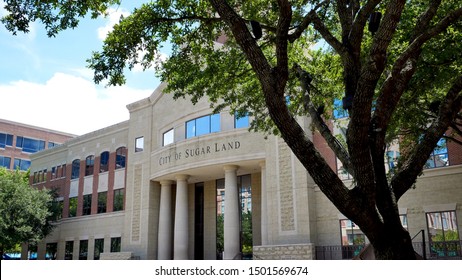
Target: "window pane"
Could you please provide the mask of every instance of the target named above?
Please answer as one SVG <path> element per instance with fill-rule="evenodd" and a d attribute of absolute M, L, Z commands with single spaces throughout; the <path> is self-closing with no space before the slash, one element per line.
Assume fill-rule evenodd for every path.
<path fill-rule="evenodd" d="M 144 150 L 144 137 L 140 137 L 135 139 L 135 152 L 140 152 Z"/>
<path fill-rule="evenodd" d="M 196 119 L 196 136 L 198 136 L 210 133 L 210 116 L 206 116 Z"/>
<path fill-rule="evenodd" d="M 107 198 L 107 192 L 102 192 L 98 193 L 98 208 L 97 213 L 104 213 L 106 212 Z"/>
<path fill-rule="evenodd" d="M 431 254 L 437 257 L 448 257 L 460 256 L 460 244 L 456 216 L 456 211 L 444 211 L 440 212 L 426 213 L 427 221 L 427 228 L 430 238 L 430 244 Z"/>
<path fill-rule="evenodd" d="M 14 170 L 18 169 L 23 171 L 27 171 L 29 169 L 31 162 L 29 160 L 19 159 L 15 159 L 13 168 Z"/>
<path fill-rule="evenodd" d="M 95 239 L 94 256 L 94 260 L 98 260 L 100 259 L 100 255 L 103 251 L 104 253 L 104 239 Z"/>
<path fill-rule="evenodd" d="M 21 136 L 17 136 L 16 141 L 16 147 L 21 148 L 23 147 L 23 139 L 25 139 Z"/>
<path fill-rule="evenodd" d="M 249 125 L 249 119 L 248 115 L 240 117 L 239 118 L 237 114 L 235 116 L 235 128 L 247 128 Z"/>
<path fill-rule="evenodd" d="M 121 147 L 116 150 L 116 169 L 123 168 L 125 168 L 126 160 L 126 149 L 125 147 Z"/>
<path fill-rule="evenodd" d="M 68 216 L 71 217 L 75 217 L 77 213 L 77 197 L 71 197 L 73 198 L 69 198 L 69 212 Z"/>
<path fill-rule="evenodd" d="M 79 256 L 79 260 L 87 260 L 88 258 L 88 240 L 80 240 Z"/>
<path fill-rule="evenodd" d="M 4 167 L 8 169 L 10 168 L 11 160 L 11 158 L 10 157 L 6 157 L 0 156 L 0 167 Z"/>
<path fill-rule="evenodd" d="M 101 153 L 100 160 L 100 172 L 104 172 L 108 171 L 109 156 L 109 152 L 108 151 L 104 151 L 106 152 Z"/>
<path fill-rule="evenodd" d="M 73 249 L 74 241 L 66 241 L 65 248 L 65 260 L 72 260 L 73 258 Z"/>
<path fill-rule="evenodd" d="M 6 146 L 12 146 L 13 140 L 13 135 L 7 134 L 6 137 Z"/>
<path fill-rule="evenodd" d="M 186 138 L 190 138 L 196 136 L 196 124 L 195 120 L 191 120 L 186 123 Z"/>
<path fill-rule="evenodd" d="M 119 237 L 115 238 L 111 238 L 111 252 L 120 252 L 121 250 L 121 238 Z"/>
<path fill-rule="evenodd" d="M 173 143 L 174 141 L 174 129 L 172 129 L 168 131 L 163 134 L 163 146 L 165 146 Z"/>
<path fill-rule="evenodd" d="M 114 190 L 113 207 L 113 211 L 119 211 L 123 210 L 124 202 L 124 189 L 116 189 L 118 190 Z"/>
<path fill-rule="evenodd" d="M 211 122 L 210 131 L 211 133 L 218 132 L 221 130 L 220 118 L 220 114 L 215 114 L 210 116 Z"/>
<path fill-rule="evenodd" d="M 46 260 L 56 260 L 57 256 L 57 243 L 47 243 L 46 246 Z"/>
<path fill-rule="evenodd" d="M 80 160 L 77 159 L 72 162 L 72 170 L 71 179 L 74 179 L 79 178 L 80 168 Z"/>
<path fill-rule="evenodd" d="M 93 175 L 94 169 L 94 157 L 93 155 L 86 157 L 86 163 L 85 176 Z"/>
<path fill-rule="evenodd" d="M 91 213 L 92 195 L 90 194 L 88 194 L 83 196 L 83 210 L 82 215 L 90 215 Z"/>

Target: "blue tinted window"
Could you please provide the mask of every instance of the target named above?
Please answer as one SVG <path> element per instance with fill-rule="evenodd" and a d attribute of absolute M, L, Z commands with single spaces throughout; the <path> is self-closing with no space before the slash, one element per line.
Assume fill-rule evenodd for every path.
<path fill-rule="evenodd" d="M 344 108 L 343 110 L 343 105 L 342 100 L 336 99 L 334 101 L 334 106 L 333 115 L 334 119 L 336 119 L 348 117 L 348 113 Z"/>
<path fill-rule="evenodd" d="M 13 135 L 2 133 L 0 133 L 0 148 L 5 148 L 5 146 L 12 146 Z"/>
<path fill-rule="evenodd" d="M 203 135 L 220 131 L 220 114 L 216 114 L 212 115 L 209 115 L 205 116 L 186 122 L 186 138 L 189 138 L 197 136 Z"/>
<path fill-rule="evenodd" d="M 196 135 L 196 131 L 195 129 L 196 125 L 195 124 L 195 120 L 191 120 L 186 123 L 186 138 L 190 138 L 195 136 Z"/>
<path fill-rule="evenodd" d="M 91 155 L 87 157 L 86 160 L 85 176 L 93 175 L 94 171 L 94 157 L 95 156 Z"/>
<path fill-rule="evenodd" d="M 17 136 L 16 143 L 16 147 L 21 148 L 22 148 L 23 144 L 23 137 L 21 136 Z"/>
<path fill-rule="evenodd" d="M 79 178 L 80 168 L 80 161 L 81 160 L 77 159 L 72 162 L 72 168 L 71 179 L 74 179 Z"/>
<path fill-rule="evenodd" d="M 194 136 L 198 136 L 210 133 L 210 116 L 206 116 L 196 119 L 196 135 Z"/>
<path fill-rule="evenodd" d="M 14 159 L 14 164 L 13 168 L 14 170 L 18 169 L 24 171 L 28 170 L 30 166 L 31 162 L 29 160 L 19 159 Z"/>
<path fill-rule="evenodd" d="M 0 156 L 0 167 L 4 167 L 8 169 L 10 168 L 11 160 L 11 158 L 10 157 L 6 157 Z"/>
<path fill-rule="evenodd" d="M 431 155 L 426 164 L 424 168 L 433 168 L 447 166 L 449 165 L 448 152 L 447 150 L 446 139 L 442 138 L 438 141 L 437 145 Z"/>
<path fill-rule="evenodd" d="M 235 128 L 247 128 L 249 125 L 249 119 L 248 115 L 247 115 L 240 117 L 236 114 L 235 115 Z"/>
<path fill-rule="evenodd" d="M 116 150 L 116 169 L 123 168 L 125 168 L 126 162 L 126 149 L 125 147 L 121 147 Z"/>
<path fill-rule="evenodd" d="M 34 153 L 45 149 L 45 141 L 41 140 L 32 139 L 18 136 L 17 139 L 16 147 L 21 148 L 22 148 L 23 152 L 32 153 Z"/>
<path fill-rule="evenodd" d="M 101 153 L 100 160 L 100 172 L 104 172 L 108 171 L 109 156 L 109 152 L 108 151 L 104 151 L 106 152 Z"/>
<path fill-rule="evenodd" d="M 211 121 L 211 125 L 210 129 L 211 133 L 218 132 L 221 130 L 220 119 L 220 114 L 215 114 L 210 116 Z"/>

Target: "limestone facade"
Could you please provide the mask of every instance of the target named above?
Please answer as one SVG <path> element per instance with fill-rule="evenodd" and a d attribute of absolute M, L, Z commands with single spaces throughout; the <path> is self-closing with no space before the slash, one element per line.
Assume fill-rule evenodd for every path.
<path fill-rule="evenodd" d="M 342 245 L 340 221 L 344 218 L 320 191 L 306 171 L 282 140 L 274 136 L 267 137 L 235 126 L 235 118 L 226 110 L 214 116 L 208 102 L 202 100 L 193 106 L 189 100 L 176 100 L 162 92 L 165 85 L 161 85 L 151 96 L 127 106 L 130 113 L 130 120 L 73 139 L 58 147 L 32 155 L 31 174 L 45 169 L 48 173 L 56 166 L 65 166 L 66 173 L 63 178 L 48 179 L 32 187 L 59 187 L 63 210 L 63 216 L 53 233 L 37 246 L 38 259 L 49 258 L 50 244 L 57 244 L 56 259 L 94 259 L 97 254 L 102 259 L 126 258 L 143 259 L 232 259 L 242 257 L 243 243 L 242 209 L 251 209 L 253 259 L 316 259 L 315 246 Z M 426 228 L 426 213 L 437 211 L 455 211 L 459 236 L 462 228 L 462 166 L 458 165 L 426 170 L 415 185 L 400 201 L 400 210 L 405 214 L 411 236 Z M 225 211 L 223 226 L 223 244 L 220 244 L 218 212 Z M 199 133 L 199 122 L 209 120 L 209 132 Z M 80 160 L 80 175 L 72 179 L 73 163 Z M 122 158 L 118 152 L 121 147 L 126 148 L 124 167 L 115 163 Z M 87 159 L 94 155 L 92 175 L 85 175 L 88 165 Z M 108 171 L 99 172 L 105 159 L 105 152 L 109 153 Z M 118 209 L 116 197 L 123 193 L 123 209 Z M 309 119 L 301 119 L 300 124 L 310 131 Z M 103 200 L 106 191 L 106 207 L 103 213 L 99 206 Z M 77 200 L 76 214 L 72 214 L 72 205 Z M 242 198 L 245 191 L 252 194 L 246 200 Z M 192 127 L 197 135 L 190 136 Z M 27 259 L 27 247 L 22 257 Z M 320 140 L 312 135 L 315 142 Z M 224 188 L 225 195 L 219 192 Z"/>

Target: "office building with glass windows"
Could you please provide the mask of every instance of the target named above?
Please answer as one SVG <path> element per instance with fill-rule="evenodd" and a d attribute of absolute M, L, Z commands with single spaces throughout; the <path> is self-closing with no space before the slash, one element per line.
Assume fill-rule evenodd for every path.
<path fill-rule="evenodd" d="M 129 120 L 70 140 L 60 146 L 31 155 L 31 182 L 33 187 L 58 188 L 62 214 L 53 233 L 37 245 L 23 246 L 22 258 L 27 258 L 31 252 L 37 252 L 39 259 L 242 259 L 338 259 L 354 257 L 367 241 L 360 229 L 340 214 L 319 189 L 282 139 L 248 131 L 249 117 L 237 118 L 225 110 L 215 115 L 206 100 L 200 100 L 195 106 L 187 99 L 173 100 L 172 95 L 162 94 L 165 85 L 161 85 L 147 98 L 128 105 Z M 429 252 L 435 256 L 460 255 L 460 232 L 462 228 L 462 149 L 453 143 L 447 143 L 436 151 L 428 168 L 418 180 L 415 187 L 402 197 L 399 205 L 403 223 L 413 236 L 424 230 Z M 352 184 L 351 179 L 342 170 L 335 157 L 316 132 L 309 136 L 348 186 Z M 390 166 L 394 163 L 400 150 L 391 148 L 388 152 Z M 299 118 L 300 123 L 307 131 L 311 131 L 309 118 Z M 342 129 L 333 125 L 333 129 Z"/>
<path fill-rule="evenodd" d="M 76 136 L 75 135 L 34 126 L 15 122 L 8 120 L 0 119 L 0 166 L 12 170 L 19 169 L 23 171 L 28 170 L 31 164 L 30 155 L 37 152 L 57 146 Z"/>

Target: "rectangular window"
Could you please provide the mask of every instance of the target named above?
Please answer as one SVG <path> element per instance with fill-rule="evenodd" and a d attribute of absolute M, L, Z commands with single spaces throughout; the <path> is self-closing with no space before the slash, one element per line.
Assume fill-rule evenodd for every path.
<path fill-rule="evenodd" d="M 57 243 L 47 243 L 46 246 L 46 260 L 56 260 L 57 258 Z"/>
<path fill-rule="evenodd" d="M 234 126 L 236 129 L 241 128 L 245 128 L 249 127 L 249 116 L 247 114 L 243 116 L 238 116 L 240 115 L 236 113 L 235 115 L 234 122 L 235 125 Z"/>
<path fill-rule="evenodd" d="M 107 198 L 107 192 L 102 192 L 98 193 L 98 206 L 97 213 L 104 213 L 106 212 Z"/>
<path fill-rule="evenodd" d="M 69 212 L 68 216 L 71 217 L 76 217 L 77 213 L 77 201 L 78 203 L 77 197 L 73 197 L 69 198 Z"/>
<path fill-rule="evenodd" d="M 144 137 L 139 137 L 135 139 L 135 152 L 142 152 L 144 149 Z"/>
<path fill-rule="evenodd" d="M 436 212 L 426 213 L 428 235 L 429 233 L 431 255 L 435 257 L 460 257 L 462 253 L 461 248 L 461 244 L 459 240 L 459 236 L 456 215 L 456 211 L 443 211 L 441 212 Z"/>
<path fill-rule="evenodd" d="M 164 133 L 163 136 L 163 146 L 166 146 L 170 144 L 174 143 L 174 129 L 170 129 L 170 130 Z"/>
<path fill-rule="evenodd" d="M 94 256 L 94 260 L 98 260 L 100 259 L 100 255 L 103 251 L 104 253 L 104 239 L 95 239 Z"/>
<path fill-rule="evenodd" d="M 52 181 L 54 179 L 56 179 L 56 167 L 52 167 L 51 172 L 51 177 Z"/>
<path fill-rule="evenodd" d="M 88 258 L 88 240 L 80 240 L 79 253 L 79 260 L 87 260 Z"/>
<path fill-rule="evenodd" d="M 446 139 L 442 138 L 438 141 L 436 148 L 435 148 L 427 161 L 426 166 L 425 164 L 424 168 L 435 168 L 439 167 L 448 166 L 449 165 L 448 154 Z"/>
<path fill-rule="evenodd" d="M 91 213 L 92 195 L 90 194 L 88 194 L 83 196 L 83 210 L 82 215 L 90 215 Z"/>
<path fill-rule="evenodd" d="M 120 252 L 121 250 L 121 237 L 114 237 L 116 238 L 111 238 L 111 252 L 110 250 L 111 254 L 113 252 Z"/>
<path fill-rule="evenodd" d="M 74 241 L 66 241 L 65 246 L 65 255 L 64 259 L 67 260 L 72 260 L 73 258 Z"/>
<path fill-rule="evenodd" d="M 22 148 L 22 151 L 26 153 L 34 153 L 45 149 L 45 141 L 41 140 L 33 139 L 25 137 L 18 136 L 17 139 L 16 147 L 18 148 Z"/>
<path fill-rule="evenodd" d="M 113 211 L 119 211 L 123 210 L 124 202 L 124 189 L 116 189 L 115 191 L 114 189 L 113 206 Z"/>
<path fill-rule="evenodd" d="M 38 247 L 36 242 L 33 242 L 28 244 L 28 259 L 31 260 L 37 260 L 37 257 Z"/>
<path fill-rule="evenodd" d="M 0 133 L 0 148 L 5 148 L 7 146 L 12 146 L 13 139 L 13 135 L 4 133 Z"/>
<path fill-rule="evenodd" d="M 10 157 L 6 157 L 0 156 L 0 167 L 4 167 L 8 169 L 10 169 L 11 159 Z"/>
<path fill-rule="evenodd" d="M 123 168 L 125 168 L 126 160 L 126 156 L 127 150 L 125 147 L 121 147 L 116 150 L 116 169 Z"/>
<path fill-rule="evenodd" d="M 221 130 L 220 118 L 220 114 L 212 114 L 214 115 L 209 115 L 197 118 L 186 122 L 186 138 L 191 138 L 197 136 L 218 132 Z"/>
<path fill-rule="evenodd" d="M 27 171 L 29 168 L 31 164 L 31 161 L 29 160 L 15 158 L 14 160 L 14 164 L 13 168 L 14 170 L 18 169 L 22 171 Z"/>

